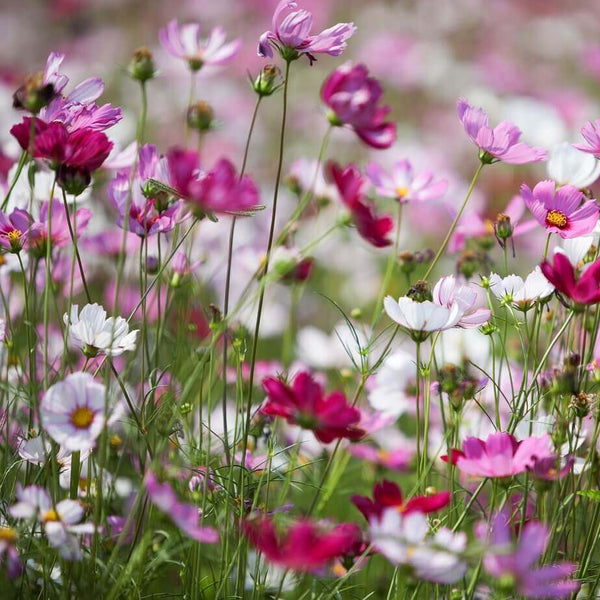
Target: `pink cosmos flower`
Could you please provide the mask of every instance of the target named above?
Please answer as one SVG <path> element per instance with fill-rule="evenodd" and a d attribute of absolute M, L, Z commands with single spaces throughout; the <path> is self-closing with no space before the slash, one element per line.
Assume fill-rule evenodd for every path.
<path fill-rule="evenodd" d="M 367 182 L 356 165 L 351 164 L 344 168 L 334 162 L 330 162 L 327 166 L 327 172 L 336 185 L 343 203 L 350 210 L 353 221 L 360 235 L 371 244 L 376 247 L 383 247 L 393 244 L 388 237 L 394 227 L 393 219 L 388 215 L 379 216 L 374 212 L 373 205 L 367 201 L 366 194 Z"/>
<path fill-rule="evenodd" d="M 542 263 L 540 267 L 544 275 L 555 287 L 557 291 L 565 295 L 576 303 L 581 305 L 594 304 L 600 302 L 600 258 L 589 265 L 577 280 L 576 278 L 575 269 L 569 260 L 567 256 L 562 253 L 558 252 L 554 254 L 554 263 L 552 264 L 547 260 Z"/>
<path fill-rule="evenodd" d="M 378 194 L 382 196 L 396 199 L 401 203 L 430 201 L 440 199 L 445 193 L 449 183 L 445 180 L 434 181 L 434 173 L 428 170 L 422 172 L 415 176 L 411 163 L 407 160 L 402 160 L 394 163 L 389 175 L 377 162 L 371 162 L 366 169 L 366 173 L 375 187 Z"/>
<path fill-rule="evenodd" d="M 199 155 L 195 152 L 176 148 L 169 151 L 167 155 L 170 180 L 173 186 L 189 204 L 192 209 L 201 214 L 206 212 L 232 214 L 249 212 L 256 209 L 259 203 L 259 195 L 257 187 L 250 177 L 245 176 L 240 179 L 233 164 L 228 159 L 221 159 L 210 171 L 201 171 L 200 166 Z"/>
<path fill-rule="evenodd" d="M 589 122 L 584 125 L 581 130 L 581 133 L 587 143 L 572 144 L 574 147 L 584 152 L 592 154 L 598 158 L 600 158 L 600 119 L 597 119 L 593 122 Z"/>
<path fill-rule="evenodd" d="M 353 130 L 365 144 L 374 148 L 381 149 L 389 148 L 394 142 L 396 138 L 396 124 L 385 120 L 391 108 L 387 105 L 379 105 L 383 92 L 382 87 L 376 79 L 370 76 L 367 67 L 363 64 L 354 65 L 348 62 L 334 70 L 325 81 L 321 90 L 321 99 L 332 111 L 329 120 L 333 125 L 342 126 L 347 126 Z"/>
<path fill-rule="evenodd" d="M 473 476 L 495 478 L 510 477 L 526 471 L 531 468 L 536 460 L 552 455 L 550 444 L 551 440 L 550 436 L 546 434 L 540 437 L 528 437 L 521 441 L 517 441 L 512 435 L 502 432 L 490 434 L 485 441 L 474 437 L 467 438 L 463 443 L 462 451 L 454 450 L 451 457 L 453 462 L 463 472 Z"/>
<path fill-rule="evenodd" d="M 3 525 L 0 525 L 0 564 L 5 563 L 6 572 L 9 579 L 13 579 L 19 576 L 24 568 L 18 551 L 16 545 L 18 538 L 17 532 L 14 528 Z"/>
<path fill-rule="evenodd" d="M 164 49 L 174 57 L 185 59 L 192 71 L 197 71 L 205 65 L 216 66 L 225 64 L 231 60 L 240 50 L 242 43 L 239 39 L 226 43 L 226 31 L 221 27 L 215 27 L 206 40 L 200 40 L 200 23 L 190 23 L 179 26 L 177 19 L 173 19 L 163 28 L 159 32 L 159 40 Z"/>
<path fill-rule="evenodd" d="M 568 598 L 579 589 L 579 582 L 566 579 L 578 569 L 576 564 L 564 562 L 540 567 L 533 567 L 543 555 L 549 540 L 549 528 L 540 522 L 531 521 L 526 524 L 518 541 L 514 541 L 508 512 L 500 512 L 494 517 L 489 534 L 491 545 L 487 551 L 483 563 L 486 571 L 495 578 L 514 582 L 514 591 L 516 595 L 531 598 Z"/>
<path fill-rule="evenodd" d="M 523 164 L 547 160 L 547 152 L 543 149 L 531 146 L 519 141 L 522 132 L 513 124 L 504 120 L 494 128 L 489 127 L 488 115 L 480 108 L 473 107 L 462 98 L 458 103 L 458 113 L 460 121 L 469 137 L 481 150 L 480 156 L 482 161 L 487 162 L 501 161 L 510 164 Z"/>
<path fill-rule="evenodd" d="M 368 444 L 359 443 L 350 445 L 347 449 L 349 453 L 359 459 L 368 461 L 394 471 L 402 471 L 407 470 L 414 455 L 414 451 L 401 447 L 389 450 L 378 448 Z"/>
<path fill-rule="evenodd" d="M 394 482 L 385 479 L 373 487 L 373 500 L 366 496 L 355 495 L 351 496 L 351 500 L 368 522 L 374 517 L 380 518 L 386 509 L 392 508 L 403 514 L 409 514 L 414 511 L 426 514 L 440 510 L 450 503 L 450 493 L 446 491 L 427 496 L 416 496 L 405 502 L 400 489 Z"/>
<path fill-rule="evenodd" d="M 468 284 L 459 284 L 453 275 L 449 275 L 441 278 L 436 284 L 432 292 L 432 296 L 433 302 L 441 306 L 451 309 L 454 304 L 458 305 L 461 315 L 456 325 L 463 328 L 471 328 L 478 327 L 489 321 L 491 314 L 491 310 L 484 308 L 475 308 L 478 296 L 477 292 L 474 287 Z"/>
<path fill-rule="evenodd" d="M 574 238 L 590 233 L 594 228 L 598 220 L 599 210 L 594 199 L 587 200 L 583 193 L 577 188 L 571 185 L 562 186 L 557 189 L 554 181 L 546 180 L 537 184 L 532 191 L 525 183 L 521 187 L 521 193 L 526 204 L 538 222 L 545 227 L 549 233 L 557 233 L 564 239 Z"/>
<path fill-rule="evenodd" d="M 63 123 L 56 121 L 48 123 L 35 117 L 34 128 L 33 157 L 47 159 L 54 168 L 64 165 L 80 169 L 86 172 L 91 172 L 99 168 L 108 156 L 113 146 L 104 133 L 90 128 L 77 129 L 71 133 Z M 10 131 L 24 150 L 29 150 L 32 119 L 31 117 L 25 117 L 22 122 L 12 127 Z"/>
<path fill-rule="evenodd" d="M 571 471 L 575 462 L 575 458 L 572 456 L 567 457 L 562 467 L 560 457 L 553 455 L 538 458 L 535 458 L 533 464 L 530 468 L 530 471 L 533 477 L 539 480 L 550 481 L 556 481 L 563 478 Z"/>
<path fill-rule="evenodd" d="M 364 431 L 356 427 L 361 418 L 360 410 L 350 406 L 342 392 L 336 391 L 324 397 L 323 389 L 307 371 L 296 374 L 291 386 L 278 379 L 270 376 L 261 382 L 268 398 L 259 411 L 266 415 L 283 418 L 290 424 L 299 425 L 305 429 L 311 429 L 319 440 L 324 443 L 329 443 L 335 439 L 346 438 L 354 440 L 364 436 Z"/>
<path fill-rule="evenodd" d="M 67 376 L 64 380 L 50 386 L 44 395 L 40 404 L 40 415 L 42 426 L 54 441 L 71 451 L 77 451 L 86 450 L 94 446 L 96 440 L 103 430 L 106 393 L 105 386 L 95 381 L 91 374 L 78 372 Z"/>
<path fill-rule="evenodd" d="M 332 527 L 304 519 L 294 522 L 283 535 L 279 534 L 276 529 L 273 517 L 263 515 L 244 521 L 243 530 L 246 536 L 250 541 L 265 557 L 270 562 L 295 571 L 314 571 L 320 569 L 330 563 L 337 557 L 349 553 L 360 539 L 360 529 L 353 523 L 341 523 Z"/>
<path fill-rule="evenodd" d="M 68 217 L 63 203 L 57 200 L 53 200 L 51 210 L 48 202 L 44 202 L 40 208 L 39 221 L 35 223 L 33 230 L 32 239 L 41 251 L 45 251 L 45 245 L 48 238 L 48 233 L 50 233 L 52 246 L 58 248 L 62 248 L 72 243 L 71 236 L 68 224 Z M 70 213 L 70 217 L 75 236 L 79 238 L 86 229 L 92 216 L 92 212 L 86 208 L 80 208 L 75 211 Z M 51 225 L 48 224 L 51 218 Z"/>
<path fill-rule="evenodd" d="M 0 245 L 14 253 L 18 252 L 29 243 L 30 239 L 36 235 L 34 231 L 34 220 L 26 210 L 16 209 L 8 216 L 0 210 Z"/>
<path fill-rule="evenodd" d="M 147 471 L 144 482 L 150 499 L 155 506 L 168 515 L 181 531 L 186 535 L 199 542 L 213 544 L 219 542 L 219 536 L 215 528 L 199 525 L 198 522 L 200 516 L 198 508 L 192 505 L 180 502 L 177 498 L 176 494 L 168 483 L 160 483 L 154 473 Z"/>
<path fill-rule="evenodd" d="M 356 31 L 355 23 L 339 23 L 315 35 L 311 35 L 313 16 L 308 10 L 292 10 L 297 8 L 297 2 L 289 0 L 280 0 L 275 10 L 272 21 L 272 29 L 264 32 L 260 35 L 257 51 L 259 56 L 273 58 L 273 48 L 275 48 L 285 60 L 294 60 L 304 53 L 312 64 L 316 59 L 315 54 L 327 54 L 333 56 L 338 56 L 347 48 L 347 41 Z M 287 11 L 291 11 L 284 17 L 282 15 Z"/>
<path fill-rule="evenodd" d="M 119 213 L 117 225 L 123 229 L 126 217 L 125 212 L 129 203 L 128 230 L 140 236 L 148 236 L 171 231 L 176 224 L 182 208 L 181 201 L 170 202 L 168 194 L 155 189 L 151 185 L 147 185 L 147 180 L 152 178 L 170 185 L 170 178 L 167 159 L 160 157 L 154 145 L 146 144 L 140 149 L 137 169 L 132 181 L 130 170 L 123 170 L 110 182 L 108 190 L 110 199 Z"/>

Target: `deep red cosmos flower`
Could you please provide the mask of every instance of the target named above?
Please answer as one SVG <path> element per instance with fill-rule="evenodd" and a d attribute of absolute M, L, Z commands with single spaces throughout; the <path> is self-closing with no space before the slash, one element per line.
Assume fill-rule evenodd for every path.
<path fill-rule="evenodd" d="M 429 513 L 437 511 L 449 504 L 450 500 L 450 493 L 447 491 L 436 493 L 429 496 L 416 496 L 407 501 L 404 501 L 401 490 L 396 483 L 384 479 L 382 482 L 376 484 L 373 489 L 373 499 L 366 496 L 355 495 L 351 496 L 351 500 L 368 522 L 373 516 L 380 517 L 387 508 L 394 508 L 399 512 L 406 514 L 413 512 Z"/>
<path fill-rule="evenodd" d="M 294 379 L 290 386 L 278 378 L 268 377 L 262 381 L 262 385 L 268 397 L 260 410 L 264 415 L 283 417 L 289 423 L 297 425 L 305 429 L 311 429 L 317 438 L 325 444 L 339 438 L 358 439 L 364 435 L 364 431 L 357 427 L 361 417 L 361 412 L 348 404 L 343 392 L 337 391 L 325 396 L 322 388 L 308 372 L 300 372 Z"/>
<path fill-rule="evenodd" d="M 263 515 L 255 518 L 246 520 L 243 524 L 243 531 L 252 544 L 262 553 L 267 560 L 288 569 L 299 571 L 314 571 L 325 566 L 336 558 L 352 551 L 360 538 L 360 529 L 353 523 L 341 523 L 334 526 L 328 526 L 305 519 L 301 519 L 293 523 L 283 535 L 277 532 L 272 516 Z"/>
<path fill-rule="evenodd" d="M 589 266 L 576 281 L 575 269 L 565 254 L 557 252 L 554 256 L 554 263 L 552 264 L 546 260 L 540 266 L 545 277 L 555 286 L 556 290 L 560 292 L 578 304 L 595 304 L 600 302 L 600 258 Z"/>
<path fill-rule="evenodd" d="M 360 235 L 371 244 L 376 247 L 384 247 L 393 243 L 387 236 L 394 228 L 393 219 L 388 215 L 379 216 L 375 213 L 373 205 L 366 198 L 365 190 L 369 183 L 362 175 L 356 165 L 351 164 L 343 168 L 335 162 L 330 162 L 327 166 L 327 173 L 335 184 L 337 188 L 343 203 L 350 210 L 353 221 Z"/>

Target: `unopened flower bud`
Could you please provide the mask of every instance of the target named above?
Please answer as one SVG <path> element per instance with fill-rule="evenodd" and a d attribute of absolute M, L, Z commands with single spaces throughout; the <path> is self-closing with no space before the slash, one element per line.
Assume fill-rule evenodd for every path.
<path fill-rule="evenodd" d="M 214 128 L 214 112 L 210 104 L 205 101 L 199 101 L 189 106 L 187 113 L 187 120 L 189 127 L 200 132 L 205 132 Z"/>
<path fill-rule="evenodd" d="M 141 47 L 135 51 L 132 59 L 129 64 L 128 70 L 132 78 L 140 82 L 144 82 L 155 77 L 156 73 L 152 52 L 146 47 Z"/>
<path fill-rule="evenodd" d="M 57 182 L 62 189 L 68 194 L 76 196 L 82 194 L 91 182 L 91 176 L 88 170 L 82 168 L 64 165 L 61 165 L 58 170 L 57 175 Z"/>
<path fill-rule="evenodd" d="M 494 231 L 496 236 L 503 247 L 503 242 L 510 238 L 513 234 L 514 229 L 509 216 L 503 213 L 499 213 L 494 224 Z"/>
<path fill-rule="evenodd" d="M 160 264 L 158 258 L 158 257 L 151 255 L 152 256 L 148 256 L 146 263 L 146 272 L 149 274 L 155 274 L 158 272 Z"/>
<path fill-rule="evenodd" d="M 270 96 L 281 87 L 283 78 L 280 69 L 274 65 L 266 65 L 252 83 L 252 87 L 257 94 L 261 97 Z"/>
<path fill-rule="evenodd" d="M 569 405 L 569 408 L 576 417 L 582 418 L 588 415 L 591 409 L 591 402 L 592 396 L 584 392 L 580 392 L 573 396 Z"/>
<path fill-rule="evenodd" d="M 43 73 L 39 72 L 26 78 L 25 82 L 13 95 L 13 108 L 24 110 L 36 114 L 43 108 L 49 104 L 56 94 L 53 84 L 43 82 Z"/>
<path fill-rule="evenodd" d="M 351 318 L 357 320 L 361 319 L 362 317 L 362 310 L 359 308 L 353 308 L 350 313 Z"/>
<path fill-rule="evenodd" d="M 409 276 L 416 268 L 417 264 L 417 258 L 414 253 L 408 251 L 404 251 L 399 254 L 398 259 L 402 272 Z"/>
<path fill-rule="evenodd" d="M 432 296 L 431 292 L 429 288 L 429 284 L 424 280 L 419 280 L 408 290 L 407 295 L 408 297 L 417 302 L 423 302 L 432 300 Z"/>
<path fill-rule="evenodd" d="M 479 266 L 479 260 L 476 254 L 470 251 L 466 251 L 462 253 L 462 254 L 458 262 L 457 268 L 460 273 L 467 279 L 471 278 L 477 270 Z"/>

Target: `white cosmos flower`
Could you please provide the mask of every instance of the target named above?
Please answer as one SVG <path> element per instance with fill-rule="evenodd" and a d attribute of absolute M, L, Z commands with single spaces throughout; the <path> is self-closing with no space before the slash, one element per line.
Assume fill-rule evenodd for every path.
<path fill-rule="evenodd" d="M 490 289 L 495 296 L 505 302 L 513 303 L 517 309 L 527 311 L 537 301 L 545 298 L 552 294 L 555 288 L 545 277 L 541 271 L 540 267 L 536 266 L 534 270 L 523 280 L 519 275 L 512 275 L 502 278 L 497 273 L 492 273 L 489 278 Z"/>
<path fill-rule="evenodd" d="M 90 374 L 82 372 L 78 372 L 67 376 L 64 380 L 53 385 L 47 390 L 40 404 L 41 423 L 52 439 L 68 450 L 73 451 L 87 450 L 95 445 L 95 441 L 102 431 L 104 424 L 104 413 L 107 390 L 104 385 L 96 382 Z"/>
<path fill-rule="evenodd" d="M 564 254 L 575 268 L 578 268 L 592 247 L 594 245 L 598 244 L 600 237 L 600 222 L 590 234 L 584 235 L 569 239 L 562 239 L 559 246 L 554 249 L 554 252 L 560 252 Z"/>
<path fill-rule="evenodd" d="M 411 567 L 416 577 L 429 581 L 446 584 L 453 583 L 462 578 L 466 571 L 466 564 L 460 555 L 466 548 L 467 538 L 463 532 L 455 533 L 446 528 L 441 528 L 431 537 L 426 515 L 416 512 L 403 515 L 393 508 L 384 511 L 380 518 L 375 517 L 370 520 L 369 534 L 373 547 L 389 560 L 392 564 Z"/>
<path fill-rule="evenodd" d="M 565 185 L 570 184 L 580 189 L 587 188 L 597 180 L 600 175 L 600 162 L 591 154 L 579 150 L 567 142 L 562 142 L 554 147 L 550 153 L 550 157 L 547 163 L 547 171 L 550 179 L 554 180 L 558 185 Z"/>
<path fill-rule="evenodd" d="M 78 305 L 72 305 L 70 317 L 65 313 L 63 320 L 69 327 L 69 338 L 76 345 L 82 348 L 85 355 L 94 356 L 101 353 L 111 356 L 117 356 L 126 351 L 135 349 L 137 330 L 129 332 L 129 326 L 126 320 L 121 317 L 107 317 L 106 311 L 99 305 L 95 303 L 85 305 L 79 313 Z"/>
<path fill-rule="evenodd" d="M 381 366 L 373 378 L 373 384 L 368 396 L 368 401 L 372 408 L 387 415 L 399 416 L 411 408 L 415 403 L 414 393 L 410 394 L 409 386 L 416 382 L 416 371 L 415 356 L 406 351 L 399 350 L 385 358 Z"/>
<path fill-rule="evenodd" d="M 459 305 L 455 303 L 448 307 L 440 305 L 431 301 L 418 302 L 408 297 L 400 297 L 396 302 L 391 296 L 387 296 L 384 300 L 384 308 L 389 317 L 397 323 L 409 330 L 416 331 L 430 332 L 452 328 L 457 325 L 462 315 Z"/>

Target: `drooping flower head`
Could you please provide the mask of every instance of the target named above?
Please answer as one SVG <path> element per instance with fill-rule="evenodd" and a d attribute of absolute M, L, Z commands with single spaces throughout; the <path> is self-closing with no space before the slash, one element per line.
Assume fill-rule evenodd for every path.
<path fill-rule="evenodd" d="M 533 521 L 526 523 L 518 541 L 514 540 L 509 516 L 507 510 L 496 514 L 491 523 L 491 530 L 486 534 L 482 532 L 480 537 L 487 540 L 490 545 L 486 552 L 483 562 L 486 571 L 497 580 L 507 597 L 516 595 L 528 598 L 568 598 L 579 589 L 579 582 L 567 579 L 577 570 L 577 564 L 563 562 L 540 567 L 534 566 L 543 555 L 549 540 L 549 531 L 547 526 L 539 522 Z"/>
<path fill-rule="evenodd" d="M 480 159 L 485 162 L 501 161 L 510 164 L 523 164 L 544 161 L 547 157 L 547 152 L 543 149 L 531 146 L 519 141 L 522 132 L 513 124 L 503 120 L 494 128 L 490 127 L 487 113 L 481 109 L 470 105 L 462 98 L 458 103 L 458 113 L 460 121 L 469 137 L 480 148 Z"/>
<path fill-rule="evenodd" d="M 155 506 L 168 515 L 184 534 L 199 542 L 213 544 L 219 542 L 219 534 L 213 527 L 205 526 L 199 524 L 200 515 L 198 507 L 179 501 L 172 487 L 167 483 L 161 483 L 157 478 L 155 474 L 149 471 L 146 474 L 144 482 L 149 498 Z"/>
<path fill-rule="evenodd" d="M 95 381 L 91 374 L 78 372 L 67 376 L 64 380 L 49 387 L 40 404 L 40 414 L 43 427 L 54 441 L 72 451 L 86 450 L 93 447 L 104 426 L 104 414 L 106 398 L 106 390 L 105 386 Z"/>
<path fill-rule="evenodd" d="M 371 162 L 366 169 L 366 173 L 375 187 L 378 194 L 384 197 L 394 198 L 401 203 L 422 202 L 440 199 L 445 193 L 449 183 L 445 180 L 435 181 L 433 172 L 428 170 L 415 175 L 412 165 L 409 160 L 402 160 L 394 163 L 389 174 L 377 162 Z"/>
<path fill-rule="evenodd" d="M 542 272 L 549 282 L 553 284 L 558 292 L 563 294 L 577 304 L 582 305 L 595 304 L 600 302 L 600 258 L 588 265 L 579 278 L 576 278 L 576 272 L 574 267 L 567 256 L 561 252 L 556 252 L 554 256 L 554 260 L 553 264 L 546 260 L 540 266 Z"/>
<path fill-rule="evenodd" d="M 338 56 L 347 48 L 347 41 L 357 31 L 354 23 L 340 23 L 315 35 L 311 35 L 313 16 L 310 12 L 302 9 L 297 10 L 297 2 L 290 0 L 280 0 L 275 10 L 272 21 L 272 29 L 264 32 L 260 35 L 257 51 L 259 56 L 273 58 L 273 47 L 286 60 L 295 60 L 305 53 L 311 64 L 316 60 L 315 54 L 327 54 L 333 56 Z"/>
<path fill-rule="evenodd" d="M 329 117 L 330 122 L 336 126 L 346 126 L 353 130 L 366 145 L 379 149 L 389 148 L 394 142 L 396 138 L 396 124 L 386 120 L 390 110 L 389 105 L 380 105 L 380 101 L 383 95 L 383 89 L 377 80 L 369 75 L 367 67 L 363 64 L 353 64 L 348 62 L 334 70 L 325 81 L 321 89 L 321 99 L 331 110 Z"/>
<path fill-rule="evenodd" d="M 98 303 L 85 305 L 80 312 L 78 305 L 72 305 L 70 315 L 65 313 L 63 320 L 69 328 L 69 339 L 88 356 L 93 357 L 100 353 L 110 356 L 117 356 L 126 351 L 134 350 L 138 331 L 134 330 L 130 332 L 128 322 L 121 317 L 108 317 L 106 312 Z"/>
<path fill-rule="evenodd" d="M 189 67 L 192 71 L 198 71 L 204 66 L 219 66 L 227 63 L 238 53 L 242 45 L 241 40 L 237 39 L 226 43 L 226 31 L 221 27 L 215 27 L 205 41 L 200 38 L 200 23 L 189 23 L 180 26 L 177 20 L 173 19 L 163 28 L 159 32 L 159 40 L 164 49 L 174 57 L 186 60 Z"/>
<path fill-rule="evenodd" d="M 262 515 L 248 519 L 244 522 L 243 529 L 246 536 L 250 541 L 265 557 L 270 562 L 297 571 L 314 571 L 322 568 L 333 561 L 334 559 L 350 552 L 360 539 L 360 529 L 353 523 L 343 523 L 333 526 L 322 524 L 305 519 L 299 520 L 290 525 L 285 533 L 281 534 L 277 530 L 273 517 Z"/>
<path fill-rule="evenodd" d="M 538 183 L 532 190 L 524 183 L 521 187 L 522 196 L 526 204 L 538 222 L 545 227 L 549 233 L 557 233 L 563 238 L 573 238 L 590 233 L 598 221 L 599 209 L 594 200 L 588 200 L 579 189 L 571 185 L 565 185 L 557 189 L 554 181 L 547 180 Z"/>
<path fill-rule="evenodd" d="M 362 175 L 356 165 L 351 164 L 344 168 L 332 161 L 327 168 L 328 174 L 335 184 L 344 205 L 349 209 L 353 221 L 360 235 L 372 245 L 379 248 L 391 245 L 392 241 L 388 237 L 394 227 L 393 219 L 388 215 L 376 215 L 373 206 L 366 197 L 368 182 Z"/>
<path fill-rule="evenodd" d="M 282 417 L 290 424 L 299 425 L 303 428 L 312 430 L 317 438 L 324 443 L 329 443 L 335 439 L 346 438 L 353 440 L 363 437 L 364 433 L 358 426 L 361 417 L 359 409 L 350 406 L 342 392 L 337 391 L 325 396 L 323 389 L 308 372 L 299 372 L 290 385 L 279 379 L 271 377 L 264 379 L 262 385 L 268 397 L 260 410 L 263 414 Z"/>

